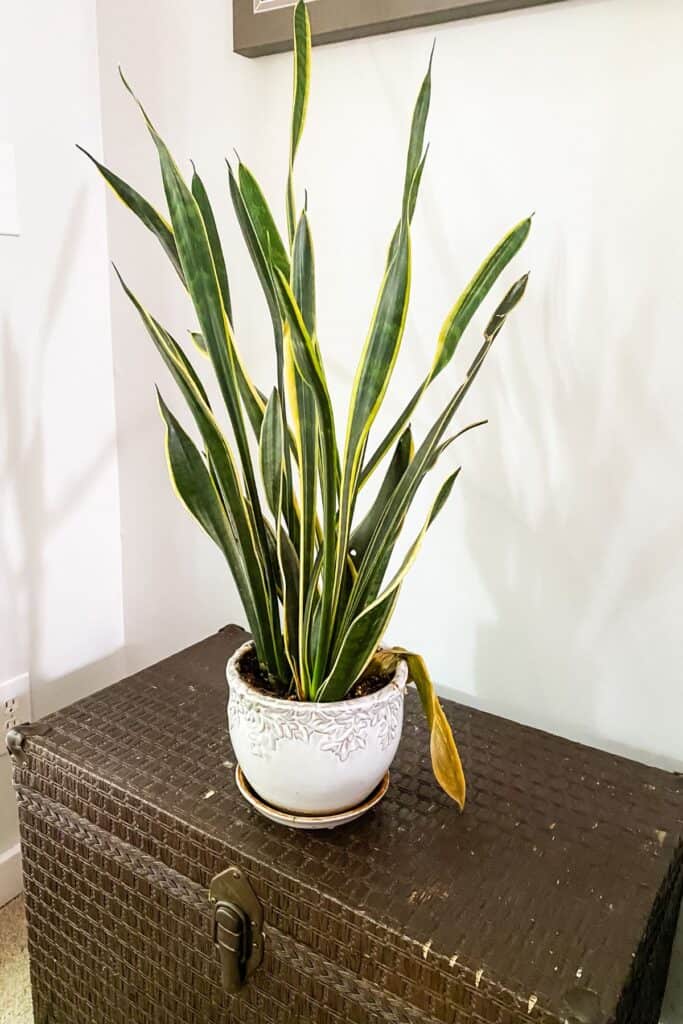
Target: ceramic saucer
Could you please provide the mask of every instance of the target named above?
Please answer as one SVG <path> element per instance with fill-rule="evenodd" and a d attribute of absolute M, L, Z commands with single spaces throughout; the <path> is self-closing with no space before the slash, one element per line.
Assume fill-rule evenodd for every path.
<path fill-rule="evenodd" d="M 242 795 L 257 812 L 272 821 L 290 828 L 306 830 L 331 829 L 354 821 L 374 807 L 383 799 L 389 786 L 391 773 L 387 772 L 378 787 L 360 804 L 341 812 L 327 815 L 302 815 L 289 813 L 269 805 L 258 796 L 248 783 L 239 765 L 237 765 L 235 778 L 237 785 Z"/>

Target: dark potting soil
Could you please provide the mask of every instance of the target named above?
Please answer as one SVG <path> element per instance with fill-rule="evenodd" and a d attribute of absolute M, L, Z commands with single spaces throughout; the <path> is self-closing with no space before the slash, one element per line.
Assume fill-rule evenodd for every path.
<path fill-rule="evenodd" d="M 296 691 L 286 695 L 275 681 L 265 673 L 259 664 L 255 649 L 252 645 L 240 658 L 238 666 L 240 674 L 247 683 L 259 691 L 269 696 L 285 700 L 297 701 Z M 378 691 L 391 682 L 394 673 L 378 671 L 371 663 L 358 681 L 353 686 L 343 699 L 354 699 L 370 695 Z"/>

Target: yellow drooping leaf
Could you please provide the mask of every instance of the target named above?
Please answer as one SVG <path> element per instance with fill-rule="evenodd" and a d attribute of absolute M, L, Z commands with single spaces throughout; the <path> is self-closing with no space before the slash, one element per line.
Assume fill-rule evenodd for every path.
<path fill-rule="evenodd" d="M 379 651 L 374 660 L 387 669 L 395 665 L 398 659 L 403 658 L 408 666 L 410 680 L 416 685 L 430 730 L 430 750 L 433 773 L 440 786 L 463 811 L 466 798 L 466 781 L 461 761 L 451 728 L 438 699 L 432 680 L 422 657 L 401 648 L 392 648 L 391 650 Z"/>

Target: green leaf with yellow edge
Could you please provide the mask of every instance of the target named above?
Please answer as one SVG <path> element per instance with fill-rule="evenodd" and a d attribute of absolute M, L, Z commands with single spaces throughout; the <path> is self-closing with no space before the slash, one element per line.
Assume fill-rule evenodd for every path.
<path fill-rule="evenodd" d="M 509 231 L 487 257 L 460 296 L 446 318 L 440 332 L 431 368 L 401 413 L 365 464 L 361 476 L 361 486 L 365 484 L 404 428 L 431 382 L 442 372 L 451 360 L 466 329 L 497 279 L 525 242 L 531 228 L 531 218 L 526 218 Z"/>
<path fill-rule="evenodd" d="M 264 248 L 231 165 L 226 161 L 229 179 L 229 188 L 234 210 L 242 235 L 266 299 L 273 329 L 279 375 L 282 360 L 282 321 L 273 276 L 268 259 L 268 251 Z M 289 277 L 289 270 L 284 276 Z"/>
<path fill-rule="evenodd" d="M 293 28 L 294 54 L 294 76 L 291 126 L 289 170 L 286 195 L 287 221 L 290 245 L 293 245 L 296 225 L 296 203 L 294 191 L 293 174 L 295 159 L 304 129 L 310 89 L 311 61 L 311 50 L 312 46 L 310 22 L 306 5 L 302 0 L 298 0 L 294 11 Z"/>
<path fill-rule="evenodd" d="M 407 212 L 408 223 L 412 222 L 427 154 L 428 147 L 425 148 L 425 134 L 431 99 L 432 67 L 434 49 L 433 45 L 429 60 L 428 69 L 419 91 L 412 118 L 404 182 L 403 207 Z M 396 229 L 389 248 L 387 264 L 394 258 L 400 230 L 400 223 Z"/>
<path fill-rule="evenodd" d="M 333 410 L 319 351 L 307 329 L 300 309 L 289 283 L 275 267 L 274 275 L 284 316 L 288 324 L 292 355 L 296 369 L 314 396 L 319 427 L 318 436 L 321 468 L 320 479 L 323 507 L 323 528 L 322 569 L 321 622 L 329 622 L 334 589 L 336 520 L 337 514 L 337 482 L 339 477 L 338 456 Z M 315 693 L 315 681 L 312 680 L 311 695 Z M 309 590 L 310 601 L 314 599 Z M 319 636 L 323 635 L 322 624 Z"/>
<path fill-rule="evenodd" d="M 350 534 L 368 438 L 388 388 L 404 334 L 411 286 L 411 257 L 410 222 L 415 206 L 415 201 L 427 154 L 420 156 L 423 142 L 431 88 L 431 58 L 430 66 L 419 96 L 411 128 L 401 218 L 390 245 L 388 261 L 369 331 L 353 383 L 344 451 L 334 583 L 330 608 L 323 602 L 319 645 L 314 672 L 314 686 L 319 685 L 327 664 L 332 643 L 338 630 L 330 629 L 347 595 L 349 580 L 348 568 Z"/>
<path fill-rule="evenodd" d="M 368 546 L 387 501 L 396 488 L 412 457 L 414 449 L 411 431 L 408 427 L 397 443 L 392 459 L 375 498 L 361 522 L 355 526 L 351 533 L 347 563 L 348 570 L 344 577 L 340 593 L 338 619 L 333 640 L 333 650 L 336 650 L 338 641 L 352 618 L 352 610 L 349 606 L 349 599 L 354 583 L 357 578 L 357 566 L 361 564 Z"/>
<path fill-rule="evenodd" d="M 344 452 L 335 561 L 334 585 L 329 605 L 323 601 L 320 631 L 321 640 L 314 669 L 314 687 L 320 683 L 325 670 L 332 639 L 333 620 L 342 589 L 358 483 L 368 437 L 389 384 L 398 355 L 405 328 L 410 290 L 411 262 L 409 228 L 404 216 L 395 255 L 384 276 L 368 334 L 355 375 L 352 389 Z"/>
<path fill-rule="evenodd" d="M 391 548 L 395 544 L 409 508 L 427 472 L 432 468 L 444 435 L 450 423 L 469 391 L 505 319 L 523 296 L 528 278 L 526 274 L 510 288 L 499 305 L 492 321 L 496 329 L 485 336 L 484 342 L 468 370 L 465 378 L 434 423 L 406 469 L 397 486 L 382 511 L 353 585 L 344 616 L 345 625 L 378 590 L 381 584 Z"/>
<path fill-rule="evenodd" d="M 270 253 L 270 260 L 285 276 L 289 276 L 290 270 L 290 262 L 283 242 L 266 199 L 255 177 L 248 167 L 240 161 L 238 168 L 239 188 L 253 226 L 264 254 Z"/>
<path fill-rule="evenodd" d="M 253 513 L 251 517 L 257 551 L 265 572 L 270 603 L 276 606 L 275 587 L 259 493 L 247 436 L 240 397 L 234 337 L 224 305 L 209 239 L 200 208 L 167 147 L 122 74 L 122 81 L 139 108 L 156 147 L 171 221 L 186 282 L 233 429 L 249 502 Z M 270 613 L 274 632 L 275 606 Z"/>
<path fill-rule="evenodd" d="M 411 270 L 410 241 L 408 227 L 405 220 L 395 257 L 388 269 L 381 286 L 365 345 L 361 355 L 353 385 L 345 451 L 344 475 L 347 487 L 352 487 L 355 480 L 359 452 L 363 447 L 387 389 L 398 354 L 405 327 L 410 290 Z"/>
<path fill-rule="evenodd" d="M 301 528 L 299 540 L 299 652 L 301 683 L 305 693 L 309 692 L 311 671 L 304 627 L 306 608 L 310 588 L 316 585 L 313 576 L 318 525 L 316 504 L 319 463 L 319 422 L 314 395 L 297 368 L 292 350 L 290 327 L 287 323 L 285 338 L 286 372 L 290 410 L 298 454 L 299 474 L 299 502 L 301 513 Z M 304 211 L 299 221 L 293 246 L 291 276 L 292 292 L 301 311 L 303 322 L 315 345 L 316 312 L 315 273 L 313 246 L 309 222 Z"/>
<path fill-rule="evenodd" d="M 426 520 L 391 581 L 378 597 L 366 606 L 351 623 L 344 635 L 329 673 L 315 695 L 315 699 L 321 701 L 339 701 L 362 673 L 372 658 L 384 634 L 385 629 L 394 610 L 403 581 L 414 564 L 427 532 L 446 502 L 460 470 L 456 470 L 442 485 L 432 505 Z"/>
<path fill-rule="evenodd" d="M 122 81 L 139 107 L 157 149 L 163 182 L 178 250 L 189 292 L 199 319 L 202 336 L 214 368 L 223 397 L 230 416 L 248 483 L 253 479 L 241 412 L 234 363 L 234 343 L 222 296 L 213 254 L 203 216 L 198 203 L 182 176 L 166 145 L 122 74 Z M 250 496 L 256 509 L 259 501 L 254 501 L 256 488 L 250 488 Z"/>
<path fill-rule="evenodd" d="M 251 586 L 244 564 L 241 551 L 227 517 L 225 507 L 206 464 L 195 444 L 172 413 L 157 390 L 158 404 L 166 430 L 165 444 L 170 477 L 177 496 L 223 553 L 234 576 L 252 633 L 262 641 L 261 620 L 255 607 Z"/>
<path fill-rule="evenodd" d="M 208 409 L 211 408 L 209 399 L 202 382 L 189 359 L 186 355 L 183 350 L 170 334 L 158 321 L 152 317 L 152 321 L 156 329 L 164 338 L 169 351 L 172 352 L 177 361 L 181 364 L 186 374 L 191 380 Z"/>
<path fill-rule="evenodd" d="M 200 332 L 190 331 L 190 335 L 193 342 L 198 351 L 204 356 L 208 358 L 209 355 L 205 340 Z"/>
<path fill-rule="evenodd" d="M 284 434 L 280 396 L 275 388 L 268 402 L 263 421 L 259 449 L 263 483 L 269 505 L 275 519 L 275 553 L 282 586 L 281 596 L 283 608 L 282 624 L 285 651 L 293 679 L 301 699 L 305 699 L 301 684 L 299 666 L 299 566 L 297 553 L 283 523 L 284 469 Z"/>
<path fill-rule="evenodd" d="M 282 500 L 284 441 L 280 399 L 277 389 L 273 389 L 264 414 L 259 444 L 259 456 L 264 489 L 270 509 L 276 519 L 280 513 Z"/>
<path fill-rule="evenodd" d="M 295 237 L 292 256 L 291 273 L 291 280 L 292 290 L 302 314 L 302 318 L 311 338 L 315 339 L 316 329 L 316 293 L 315 264 L 313 242 L 309 218 L 304 209 L 299 220 Z"/>
<path fill-rule="evenodd" d="M 181 280 L 185 284 L 184 277 L 172 229 L 168 223 L 148 201 L 130 185 L 99 161 L 82 146 L 76 145 L 78 149 L 92 162 L 115 194 L 126 207 L 134 213 L 145 227 L 157 238 Z"/>
<path fill-rule="evenodd" d="M 230 323 L 233 323 L 232 305 L 226 264 L 213 210 L 206 189 L 193 163 L 193 175 L 191 185 L 191 190 L 199 208 L 206 230 L 225 311 Z"/>
<path fill-rule="evenodd" d="M 243 495 L 241 482 L 234 455 L 211 410 L 205 402 L 185 366 L 168 342 L 170 336 L 145 309 L 114 267 L 126 294 L 136 309 L 154 344 L 177 384 L 193 416 L 204 441 L 208 457 L 221 490 L 221 497 L 240 546 L 259 620 L 264 628 L 261 632 L 261 656 L 271 672 L 283 671 L 283 679 L 288 675 L 279 627 L 276 617 L 277 611 L 275 591 L 268 588 L 266 580 L 266 569 L 264 556 L 257 542 L 253 508 Z"/>
<path fill-rule="evenodd" d="M 277 360 L 277 382 L 281 395 L 285 395 L 284 362 L 282 323 L 276 291 L 272 276 L 272 267 L 276 267 L 286 277 L 290 277 L 290 260 L 266 199 L 255 177 L 248 167 L 240 161 L 236 179 L 229 164 L 230 190 L 240 226 L 267 301 L 273 325 Z M 294 513 L 292 494 L 293 490 L 291 466 L 288 452 L 285 452 L 285 513 L 288 524 L 295 537 L 298 532 L 297 518 Z M 282 412 L 285 431 L 289 431 L 287 408 L 283 402 Z"/>
<path fill-rule="evenodd" d="M 183 284 L 187 287 L 172 228 L 148 201 L 122 179 L 95 158 L 81 146 L 76 147 L 93 162 L 117 196 L 157 238 L 171 261 Z M 199 205 L 212 246 L 218 276 L 227 316 L 232 321 L 232 315 L 228 280 L 215 221 L 205 189 L 195 171 L 192 186 L 192 190 Z M 249 378 L 238 352 L 235 352 L 239 387 L 251 425 L 258 437 L 265 404 L 262 397 Z M 199 350 L 205 355 L 209 354 L 202 333 L 191 331 L 193 340 Z"/>
<path fill-rule="evenodd" d="M 385 476 L 375 499 L 363 520 L 354 528 L 349 543 L 350 553 L 355 565 L 359 565 L 362 560 L 379 521 L 383 509 L 398 485 L 410 462 L 414 453 L 414 445 L 411 431 L 409 426 L 399 439 Z"/>
<path fill-rule="evenodd" d="M 423 155 L 425 147 L 425 135 L 431 100 L 432 76 L 432 70 L 435 42 L 430 55 L 427 72 L 420 87 L 414 110 L 412 119 L 404 182 L 404 204 L 412 203 L 411 217 L 417 193 L 415 186 L 416 173 L 423 159 Z"/>
<path fill-rule="evenodd" d="M 250 377 L 242 360 L 239 351 L 235 348 L 234 353 L 235 369 L 239 391 L 251 426 L 256 440 L 259 438 L 266 405 L 266 399 L 262 392 L 257 388 Z M 190 331 L 189 333 L 193 343 L 197 349 L 204 357 L 209 358 L 209 353 L 203 336 L 200 332 Z"/>
<path fill-rule="evenodd" d="M 271 265 L 273 250 L 271 243 L 271 235 L 277 231 L 260 189 L 249 171 L 240 164 L 239 174 L 247 187 L 247 197 L 251 198 L 252 207 L 248 205 L 231 165 L 227 163 L 229 178 L 229 187 L 234 209 L 246 244 L 266 299 L 272 323 L 276 354 L 277 372 L 277 386 L 281 396 L 285 396 L 285 377 L 282 316 L 280 311 L 277 291 L 273 277 L 275 270 L 283 274 L 275 262 Z M 293 538 L 298 539 L 298 518 L 293 497 L 294 492 L 290 454 L 291 444 L 285 452 L 285 488 L 283 496 L 285 518 Z M 286 266 L 285 276 L 289 278 L 289 262 L 280 240 L 278 263 Z M 282 411 L 285 433 L 289 436 L 287 410 L 283 404 Z"/>
<path fill-rule="evenodd" d="M 519 251 L 527 238 L 531 227 L 531 217 L 522 221 L 510 230 L 484 261 L 448 315 L 441 330 L 432 368 L 430 372 L 430 379 L 434 379 L 450 361 L 466 328 L 500 274 Z"/>
<path fill-rule="evenodd" d="M 278 519 L 277 532 L 278 542 L 277 546 L 278 560 L 283 580 L 283 629 L 285 649 L 298 695 L 301 700 L 306 700 L 306 692 L 303 688 L 300 671 L 299 644 L 299 560 L 293 544 L 283 525 L 282 511 Z"/>

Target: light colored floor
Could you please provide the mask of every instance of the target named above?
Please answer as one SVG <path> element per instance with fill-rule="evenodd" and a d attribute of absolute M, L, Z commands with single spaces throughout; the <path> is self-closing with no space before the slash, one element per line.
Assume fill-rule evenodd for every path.
<path fill-rule="evenodd" d="M 33 1024 L 33 1017 L 31 1000 L 23 900 L 20 896 L 8 904 L 0 910 L 0 1024 Z"/>
<path fill-rule="evenodd" d="M 24 915 L 23 899 L 19 897 L 0 909 L 0 1024 L 33 1024 Z M 678 933 L 673 953 L 670 977 L 661 1017 L 661 1024 L 683 1024 L 683 924 L 679 923 Z"/>

